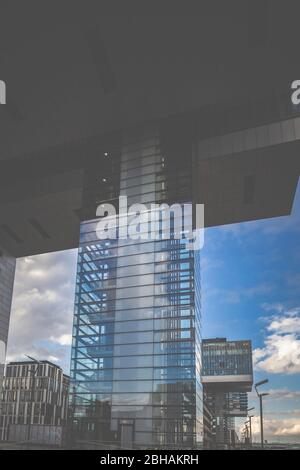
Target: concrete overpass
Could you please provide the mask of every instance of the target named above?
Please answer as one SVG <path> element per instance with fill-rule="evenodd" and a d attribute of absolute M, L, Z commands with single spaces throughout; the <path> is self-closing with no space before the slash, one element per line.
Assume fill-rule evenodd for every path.
<path fill-rule="evenodd" d="M 16 257 L 75 247 L 78 243 L 79 211 L 82 205 L 82 191 L 85 172 L 94 159 L 100 159 L 108 147 L 116 146 L 123 128 L 155 120 L 163 123 L 170 117 L 178 116 L 174 121 L 174 130 L 168 136 L 179 144 L 171 146 L 170 158 L 184 158 L 181 152 L 190 152 L 193 145 L 196 170 L 195 199 L 206 204 L 206 225 L 216 225 L 290 213 L 299 168 L 298 149 L 300 135 L 299 112 L 290 102 L 290 84 L 299 74 L 296 17 L 284 6 L 255 1 L 203 2 L 197 7 L 160 7 L 159 13 L 149 7 L 146 11 L 128 6 L 115 10 L 101 2 L 91 2 L 82 9 L 67 1 L 65 6 L 42 6 L 37 2 L 16 8 L 7 3 L 2 8 L 0 23 L 0 75 L 7 85 L 7 105 L 0 107 L 0 242 Z M 249 204 L 244 203 L 244 191 L 254 191 Z M 175 156 L 174 148 L 182 150 Z"/>

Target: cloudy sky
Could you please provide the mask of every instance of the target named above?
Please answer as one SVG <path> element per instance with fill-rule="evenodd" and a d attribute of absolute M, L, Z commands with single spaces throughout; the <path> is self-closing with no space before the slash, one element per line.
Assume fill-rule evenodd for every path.
<path fill-rule="evenodd" d="M 203 337 L 225 336 L 229 339 L 252 339 L 254 354 L 255 380 L 269 377 L 270 384 L 264 388 L 271 393 L 265 401 L 265 437 L 269 440 L 287 440 L 300 442 L 300 186 L 299 184 L 292 216 L 208 229 L 205 235 L 205 245 L 202 254 Z M 13 301 L 8 353 L 8 360 L 24 358 L 23 353 L 58 363 L 68 372 L 69 364 L 77 251 L 73 250 L 67 252 L 42 255 L 18 260 Z M 258 414 L 258 404 L 254 392 L 250 396 L 250 405 L 256 407 L 254 414 Z M 254 438 L 259 439 L 259 419 L 254 417 Z"/>
<path fill-rule="evenodd" d="M 17 265 L 13 298 L 8 347 L 8 360 L 24 359 L 25 354 L 59 363 L 67 373 L 69 368 L 72 321 L 74 301 L 77 250 L 68 251 L 24 258 L 17 261 Z"/>
<path fill-rule="evenodd" d="M 203 329 L 204 337 L 223 336 L 232 339 L 252 339 L 254 358 L 255 380 L 269 378 L 269 385 L 264 386 L 264 390 L 270 392 L 270 397 L 265 398 L 265 438 L 271 440 L 287 440 L 300 442 L 300 183 L 298 188 L 291 216 L 210 229 L 206 230 L 205 245 L 202 255 Z M 258 414 L 258 404 L 256 396 L 253 392 L 250 396 L 250 406 L 257 407 L 253 414 Z M 255 437 L 259 439 L 259 420 L 255 417 L 254 422 Z"/>

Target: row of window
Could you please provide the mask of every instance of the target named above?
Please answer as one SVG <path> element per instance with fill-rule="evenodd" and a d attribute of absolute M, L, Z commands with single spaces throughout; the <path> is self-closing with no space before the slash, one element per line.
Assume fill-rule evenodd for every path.
<path fill-rule="evenodd" d="M 181 308 L 175 308 L 173 307 L 165 309 L 136 309 L 128 312 L 123 310 L 109 313 L 104 312 L 102 313 L 85 313 L 85 308 L 83 307 L 80 314 L 76 314 L 74 320 L 74 326 L 78 327 L 82 325 L 87 326 L 105 325 L 114 322 L 116 332 L 130 331 L 131 325 L 134 322 L 148 322 L 145 325 L 151 322 L 157 326 L 159 326 L 162 319 L 165 323 L 161 323 L 161 325 L 166 324 L 172 321 L 182 325 L 181 320 L 188 320 L 192 322 L 195 320 L 194 310 L 193 307 Z M 136 328 L 140 328 L 138 324 Z"/>
<path fill-rule="evenodd" d="M 193 281 L 177 282 L 173 281 L 166 284 L 159 284 L 143 285 L 131 287 L 123 287 L 116 285 L 116 289 L 113 288 L 101 290 L 93 290 L 92 288 L 88 289 L 87 284 L 83 283 L 77 291 L 76 297 L 76 301 L 89 302 L 93 301 L 106 302 L 116 300 L 141 297 L 169 295 L 177 294 L 178 292 L 187 293 L 193 290 Z"/>
<path fill-rule="evenodd" d="M 153 343 L 169 341 L 176 341 L 186 339 L 191 339 L 194 337 L 194 333 L 193 329 L 171 330 L 140 332 L 124 333 L 120 333 L 112 335 L 98 335 L 100 334 L 81 336 L 78 335 L 74 337 L 74 342 L 78 347 L 82 346 L 93 347 L 104 346 L 112 344 L 116 346 L 119 345 L 128 344 Z"/>
<path fill-rule="evenodd" d="M 76 396 L 82 392 L 85 393 L 119 393 L 154 392 L 164 393 L 169 391 L 181 393 L 186 392 L 192 393 L 195 389 L 195 380 L 189 380 L 181 381 L 177 379 L 171 379 L 167 381 L 151 380 L 138 381 L 134 380 L 130 381 L 117 381 L 113 382 L 105 381 L 89 381 L 85 380 L 76 382 Z"/>
<path fill-rule="evenodd" d="M 72 372 L 72 379 L 80 381 L 84 380 L 103 381 L 134 380 L 163 380 L 167 381 L 176 379 L 183 380 L 187 379 L 189 380 L 195 377 L 195 367 L 179 367 L 153 368 L 149 367 L 149 368 L 116 369 L 84 370 L 76 370 Z"/>
<path fill-rule="evenodd" d="M 109 409 L 94 407 L 76 406 L 74 409 L 74 417 L 89 417 L 92 412 L 95 419 L 99 418 L 114 419 L 118 418 L 143 419 L 163 419 L 168 420 L 173 419 L 178 420 L 180 414 L 181 419 L 184 421 L 193 419 L 194 413 L 194 406 L 186 407 L 186 406 L 179 408 L 176 406 L 168 406 L 164 407 L 146 406 L 139 409 L 132 406 L 113 407 Z"/>
<path fill-rule="evenodd" d="M 117 299 L 113 301 L 102 299 L 102 300 L 93 295 L 89 296 L 88 295 L 76 296 L 75 300 L 77 304 L 89 304 L 93 306 L 98 303 L 98 311 L 110 311 L 114 309 L 117 310 L 126 310 L 132 308 L 150 308 L 174 306 L 180 305 L 184 306 L 190 305 L 194 306 L 194 291 L 186 293 L 181 293 L 175 292 L 168 295 L 161 295 L 133 298 L 129 298 Z"/>
<path fill-rule="evenodd" d="M 129 405 L 138 406 L 152 405 L 159 406 L 165 406 L 169 405 L 181 407 L 185 403 L 191 405 L 195 403 L 196 399 L 196 394 L 193 392 L 189 392 L 184 390 L 179 394 L 175 392 L 171 386 L 167 392 L 151 392 L 117 393 L 113 392 L 108 394 L 104 393 L 78 393 L 76 383 L 70 390 L 71 395 L 70 400 L 70 404 L 73 404 L 74 400 L 72 399 L 76 398 L 76 403 L 87 406 L 110 407 L 113 405 L 120 406 L 131 406 Z M 202 397 L 198 400 L 202 403 Z"/>
<path fill-rule="evenodd" d="M 195 355 L 195 345 L 193 341 L 172 341 L 170 342 L 146 343 L 127 344 L 121 345 L 97 346 L 90 346 L 88 347 L 84 346 L 73 348 L 72 355 L 73 359 L 86 358 L 92 358 L 112 356 L 114 357 L 123 356 L 138 356 L 162 354 L 180 354 L 182 353 Z"/>
<path fill-rule="evenodd" d="M 138 367 L 158 367 L 181 366 L 179 367 L 191 366 L 195 364 L 195 357 L 190 354 L 170 354 L 166 355 L 162 355 L 136 356 L 138 357 L 131 356 L 108 358 L 110 357 L 92 358 L 77 358 L 77 361 L 71 360 L 71 370 L 82 370 L 86 369 L 93 370 L 111 368 L 126 368 L 126 369 Z"/>
<path fill-rule="evenodd" d="M 180 433 L 184 434 L 184 439 L 195 432 L 195 425 L 196 427 L 195 419 L 187 417 L 178 418 L 176 419 L 166 419 L 158 418 L 148 419 L 144 418 L 140 419 L 134 419 L 134 427 L 135 433 L 140 431 L 143 432 L 151 432 L 168 433 L 173 432 Z M 91 422 L 89 423 L 94 423 L 98 427 L 97 431 L 100 431 L 104 438 L 105 434 L 106 436 L 105 441 L 109 435 L 108 431 L 117 431 L 119 427 L 119 422 L 118 418 L 105 421 L 104 419 L 98 418 L 100 419 L 90 417 L 86 420 Z"/>
<path fill-rule="evenodd" d="M 178 317 L 167 319 L 145 320 L 127 321 L 112 323 L 113 322 L 87 324 L 76 324 L 75 330 L 77 336 L 88 336 L 114 334 L 132 332 L 138 332 L 152 330 L 150 331 L 181 329 L 187 329 L 195 327 L 193 318 L 185 318 Z"/>
<path fill-rule="evenodd" d="M 137 275 L 125 278 L 110 278 L 103 280 L 92 280 L 85 279 L 85 275 L 77 284 L 76 293 L 85 292 L 91 292 L 98 291 L 102 289 L 111 289 L 118 288 L 117 296 L 120 297 L 125 295 L 119 295 L 119 289 L 138 287 L 139 289 L 148 286 L 164 286 L 164 291 L 160 293 L 168 292 L 169 290 L 174 291 L 174 289 L 185 289 L 192 286 L 193 277 L 189 271 L 185 271 L 163 274 L 144 274 L 142 277 L 137 270 L 136 274 Z"/>
<path fill-rule="evenodd" d="M 104 310 L 101 303 L 96 303 L 92 302 L 88 303 L 76 303 L 74 311 L 75 315 L 78 319 L 82 314 L 84 319 L 88 318 L 92 321 L 100 319 L 107 319 L 111 318 L 115 321 L 121 321 L 141 319 L 163 318 L 177 316 L 189 316 L 190 312 L 194 312 L 194 306 L 192 305 L 186 306 L 181 304 L 181 299 L 186 300 L 186 295 L 184 295 L 175 299 L 179 301 L 171 305 L 158 306 L 150 305 L 141 305 L 137 302 L 134 307 L 124 307 L 124 303 L 127 305 L 127 301 L 117 306 L 120 308 L 107 308 Z M 111 303 L 111 307 L 116 307 L 115 303 Z M 89 314 L 88 317 L 83 314 Z"/>
<path fill-rule="evenodd" d="M 189 270 L 192 277 L 193 275 L 193 258 L 183 261 L 179 259 L 165 262 L 157 262 L 153 263 L 153 259 L 148 262 L 138 263 L 138 258 L 135 264 L 122 267 L 116 264 L 116 258 L 110 259 L 102 259 L 94 260 L 91 262 L 79 262 L 77 267 L 78 271 L 78 274 L 84 274 L 88 273 L 96 279 L 108 279 L 109 276 L 114 278 L 116 271 L 118 278 L 128 277 L 140 274 L 138 275 L 161 273 L 176 272 L 178 271 Z"/>

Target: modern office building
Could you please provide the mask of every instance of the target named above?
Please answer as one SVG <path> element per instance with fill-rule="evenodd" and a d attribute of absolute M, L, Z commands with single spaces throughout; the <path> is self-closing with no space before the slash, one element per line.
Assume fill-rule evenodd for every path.
<path fill-rule="evenodd" d="M 226 338 L 215 338 L 202 340 L 202 374 L 203 394 L 204 404 L 210 411 L 213 417 L 211 422 L 213 426 L 204 429 L 204 441 L 210 443 L 210 447 L 220 448 L 231 445 L 231 439 L 235 434 L 235 417 L 247 417 L 248 401 L 248 392 L 251 391 L 253 380 L 252 357 L 251 341 L 227 341 Z"/>
<path fill-rule="evenodd" d="M 228 385 L 228 389 L 232 387 L 232 384 L 238 383 L 238 387 L 247 391 L 251 390 L 253 379 L 252 354 L 251 341 L 247 340 L 243 341 L 229 341 L 225 338 L 216 338 L 212 339 L 203 339 L 202 344 L 202 382 L 208 384 L 214 384 L 217 386 L 219 382 L 222 388 Z"/>
<path fill-rule="evenodd" d="M 192 448 L 202 443 L 202 397 L 200 379 L 200 313 L 199 280 L 194 277 L 201 272 L 195 269 L 197 253 L 187 249 L 182 239 L 161 239 L 161 229 L 157 229 L 155 239 L 148 240 L 117 239 L 99 240 L 96 233 L 97 220 L 82 222 L 78 263 L 71 379 L 74 408 L 74 421 L 78 439 L 129 448 Z M 191 172 L 188 158 L 180 166 L 170 167 L 159 132 L 152 128 L 143 134 L 134 132 L 124 137 L 121 155 L 119 179 L 120 193 L 128 196 L 129 204 L 138 203 L 172 202 L 173 193 L 181 194 L 181 203 L 189 201 L 191 188 Z M 109 186 L 113 175 L 100 173 L 97 178 L 105 178 Z M 148 223 L 143 223 L 141 231 L 146 230 Z M 115 157 L 108 151 L 107 159 Z"/>
<path fill-rule="evenodd" d="M 65 426 L 67 422 L 68 410 L 69 377 L 63 373 L 62 369 L 56 365 L 48 361 L 42 361 L 38 362 L 31 361 L 11 362 L 6 366 L 2 390 L 0 410 L 0 440 L 7 440 L 9 436 L 10 425 L 38 425 Z"/>

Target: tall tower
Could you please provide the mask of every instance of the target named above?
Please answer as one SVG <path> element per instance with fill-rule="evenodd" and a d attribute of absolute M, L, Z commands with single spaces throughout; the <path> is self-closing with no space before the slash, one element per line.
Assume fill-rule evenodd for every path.
<path fill-rule="evenodd" d="M 199 269 L 195 269 L 198 254 L 186 248 L 186 244 L 171 234 L 170 239 L 160 239 L 160 228 L 151 240 L 114 239 L 98 240 L 96 232 L 97 220 L 84 220 L 81 226 L 74 322 L 74 338 L 72 352 L 71 388 L 74 417 L 75 436 L 82 441 L 93 441 L 106 446 L 111 444 L 120 448 L 192 448 L 200 445 L 202 438 L 202 415 L 200 373 L 200 320 Z M 120 152 L 105 150 L 107 159 L 115 159 L 111 164 L 111 173 L 104 173 L 100 167 L 97 177 L 108 186 L 106 195 L 92 191 L 93 198 L 99 202 L 111 201 L 119 194 L 128 197 L 128 205 L 136 203 L 183 203 L 191 201 L 192 179 L 192 152 L 185 147 L 186 157 L 169 163 L 168 133 L 148 125 L 146 129 L 134 129 L 123 134 Z M 93 173 L 87 180 L 92 187 Z M 147 226 L 142 224 L 141 231 Z"/>

